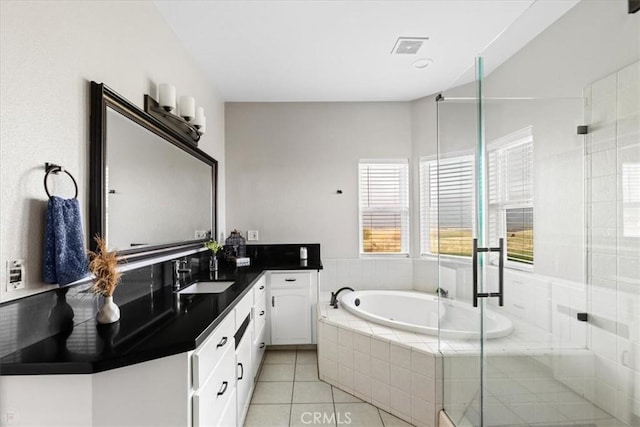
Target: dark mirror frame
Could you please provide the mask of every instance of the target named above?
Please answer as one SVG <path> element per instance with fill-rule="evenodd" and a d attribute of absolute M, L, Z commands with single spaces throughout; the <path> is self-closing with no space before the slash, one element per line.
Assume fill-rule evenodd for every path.
<path fill-rule="evenodd" d="M 107 108 L 113 109 L 132 121 L 132 125 L 139 125 L 212 167 L 212 222 L 211 227 L 213 240 L 217 234 L 217 199 L 218 163 L 215 159 L 196 147 L 191 140 L 144 111 L 102 83 L 91 81 L 90 131 L 90 165 L 89 188 L 89 249 L 96 251 L 96 244 L 94 239 L 96 235 L 104 236 L 105 212 L 105 171 L 108 147 L 106 130 L 107 126 Z M 169 242 L 117 251 L 119 256 L 123 260 L 128 260 L 154 256 L 199 247 L 210 239 L 198 239 L 178 242 Z"/>

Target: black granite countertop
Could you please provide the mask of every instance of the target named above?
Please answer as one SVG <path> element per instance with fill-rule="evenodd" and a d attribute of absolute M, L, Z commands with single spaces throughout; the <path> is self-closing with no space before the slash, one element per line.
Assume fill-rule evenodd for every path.
<path fill-rule="evenodd" d="M 234 268 L 223 265 L 218 273 L 212 274 L 207 271 L 195 274 L 185 282 L 185 286 L 199 280 L 234 281 L 233 285 L 220 294 L 177 294 L 171 286 L 164 286 L 121 306 L 121 320 L 111 325 L 97 325 L 93 318 L 5 356 L 0 361 L 0 374 L 5 375 L 65 374 L 85 374 L 103 371 L 193 350 L 198 347 L 250 289 L 257 279 L 267 270 L 321 270 L 322 266 L 319 256 L 304 262 L 288 257 L 260 256 L 254 253 L 253 265 L 249 267 Z"/>

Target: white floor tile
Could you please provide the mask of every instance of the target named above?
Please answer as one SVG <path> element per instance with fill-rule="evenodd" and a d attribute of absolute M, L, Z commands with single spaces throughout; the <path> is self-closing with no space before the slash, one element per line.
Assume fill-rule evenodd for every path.
<path fill-rule="evenodd" d="M 305 404 L 292 404 L 291 411 L 290 426 L 294 427 L 323 426 L 336 426 L 336 417 L 334 411 L 334 407 L 332 403 L 323 403 L 319 404 L 307 403 Z"/>
<path fill-rule="evenodd" d="M 379 412 L 382 419 L 385 427 L 411 427 L 411 424 L 408 423 L 384 411 L 380 410 Z"/>
<path fill-rule="evenodd" d="M 297 360 L 296 362 L 298 365 L 303 364 L 317 364 L 318 360 L 316 351 L 310 350 L 309 351 L 303 350 L 305 351 L 299 350 L 297 353 Z"/>
<path fill-rule="evenodd" d="M 258 381 L 294 381 L 294 376 L 295 364 L 264 364 L 260 375 Z"/>
<path fill-rule="evenodd" d="M 292 400 L 293 382 L 257 382 L 251 404 L 271 404 L 284 403 L 289 404 Z"/>
<path fill-rule="evenodd" d="M 340 417 L 347 424 L 352 427 L 384 427 L 379 412 L 377 408 L 367 403 L 336 403 L 335 405 L 336 415 Z"/>
<path fill-rule="evenodd" d="M 319 381 L 318 372 L 318 366 L 315 364 L 297 364 L 295 368 L 295 381 Z"/>
<path fill-rule="evenodd" d="M 362 400 L 337 388 L 333 387 L 332 386 L 333 398 L 334 402 L 337 403 L 357 403 L 362 402 Z"/>
<path fill-rule="evenodd" d="M 295 382 L 293 392 L 293 403 L 333 403 L 333 398 L 330 385 L 323 382 L 318 381 L 316 382 Z"/>
<path fill-rule="evenodd" d="M 266 352 L 264 364 L 296 364 L 296 350 L 271 350 Z"/>
<path fill-rule="evenodd" d="M 285 404 L 277 405 L 275 404 L 251 404 L 245 422 L 244 427 L 273 427 L 288 426 L 290 420 L 291 404 Z"/>

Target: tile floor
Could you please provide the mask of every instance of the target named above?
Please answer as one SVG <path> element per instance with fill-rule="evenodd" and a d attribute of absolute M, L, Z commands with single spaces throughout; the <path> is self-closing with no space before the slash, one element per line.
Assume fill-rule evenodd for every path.
<path fill-rule="evenodd" d="M 245 422 L 245 427 L 290 426 L 332 426 L 347 425 L 355 427 L 405 427 L 409 424 L 353 396 L 331 386 L 319 380 L 318 373 L 317 355 L 315 351 L 303 350 L 268 350 L 265 356 L 264 364 L 257 383 Z"/>

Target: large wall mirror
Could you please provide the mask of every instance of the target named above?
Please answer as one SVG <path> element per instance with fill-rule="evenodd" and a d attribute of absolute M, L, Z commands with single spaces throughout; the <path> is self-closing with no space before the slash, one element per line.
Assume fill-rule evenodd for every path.
<path fill-rule="evenodd" d="M 216 234 L 216 201 L 217 161 L 199 149 L 187 138 L 148 114 L 104 85 L 92 81 L 91 86 L 91 140 L 89 229 L 91 238 L 90 247 L 95 248 L 94 235 L 105 237 L 109 249 L 118 251 L 120 255 L 132 257 L 198 245 Z"/>

